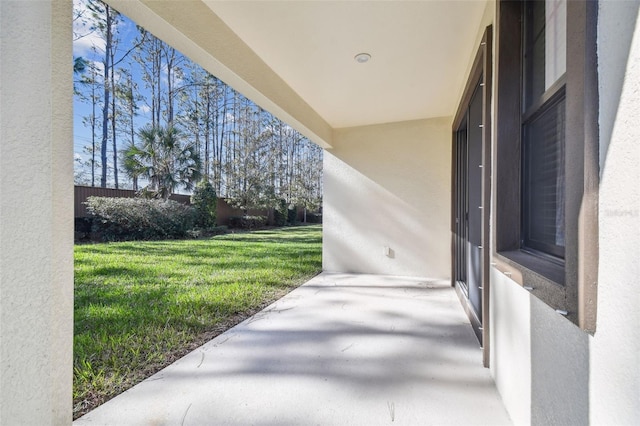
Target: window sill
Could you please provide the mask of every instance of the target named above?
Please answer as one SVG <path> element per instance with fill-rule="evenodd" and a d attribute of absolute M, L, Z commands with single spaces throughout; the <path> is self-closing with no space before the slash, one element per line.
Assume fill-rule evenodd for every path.
<path fill-rule="evenodd" d="M 520 250 L 510 251 L 500 252 L 499 254 L 515 267 L 520 266 L 527 269 L 529 273 L 539 275 L 541 279 L 545 279 L 558 286 L 564 287 L 565 281 L 565 270 L 564 266 L 557 263 L 552 260 Z"/>
<path fill-rule="evenodd" d="M 498 252 L 494 256 L 494 261 L 497 269 L 555 309 L 562 310 L 568 310 L 566 305 L 565 282 L 565 266 L 546 258 L 519 250 Z"/>

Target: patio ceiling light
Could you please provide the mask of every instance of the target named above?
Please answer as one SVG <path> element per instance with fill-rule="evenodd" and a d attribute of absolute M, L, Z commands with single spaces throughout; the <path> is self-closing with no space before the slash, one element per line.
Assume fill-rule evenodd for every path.
<path fill-rule="evenodd" d="M 371 57 L 371 55 L 367 53 L 360 53 L 356 55 L 355 55 L 354 59 L 359 63 L 365 63 L 369 61 Z"/>

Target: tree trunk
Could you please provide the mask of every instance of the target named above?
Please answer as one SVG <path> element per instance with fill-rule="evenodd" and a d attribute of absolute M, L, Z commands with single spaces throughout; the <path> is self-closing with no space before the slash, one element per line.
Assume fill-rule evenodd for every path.
<path fill-rule="evenodd" d="M 104 99 L 102 123 L 101 163 L 102 170 L 101 181 L 101 187 L 106 188 L 107 178 L 107 155 L 108 133 L 110 98 L 109 78 L 110 68 L 110 52 L 112 45 L 112 38 L 111 25 L 112 19 L 110 6 L 105 5 L 105 13 L 106 33 L 105 48 L 103 80 L 104 88 Z"/>
<path fill-rule="evenodd" d="M 207 83 L 205 86 L 206 102 L 205 127 L 205 143 L 204 166 L 204 178 L 208 181 L 210 176 L 209 172 L 210 168 L 210 154 L 209 150 L 210 144 L 210 126 L 211 118 L 210 120 L 211 106 L 211 97 L 209 84 Z"/>
<path fill-rule="evenodd" d="M 173 126 L 174 116 L 174 102 L 173 95 L 174 97 L 173 78 L 174 69 L 175 53 L 176 55 L 175 49 L 165 45 L 165 49 L 164 49 L 166 61 L 167 87 L 167 123 L 168 127 Z"/>
<path fill-rule="evenodd" d="M 128 92 L 129 101 L 129 105 L 130 126 L 129 130 L 130 134 L 130 141 L 132 146 L 135 146 L 135 127 L 134 123 L 135 113 L 135 106 L 134 87 L 131 74 L 128 74 L 128 86 L 129 94 Z M 133 191 L 138 191 L 138 176 L 132 176 Z"/>
<path fill-rule="evenodd" d="M 112 48 L 111 50 L 111 63 L 112 69 L 110 75 L 111 80 L 110 84 L 112 96 L 111 103 L 112 103 L 111 110 L 111 120 L 112 140 L 113 158 L 114 180 L 115 188 L 118 189 L 119 187 L 118 176 L 118 162 L 117 139 L 117 130 L 116 119 L 117 115 L 116 106 L 115 75 L 115 69 L 113 68 L 114 60 L 114 53 Z"/>
<path fill-rule="evenodd" d="M 96 131 L 96 106 L 97 102 L 96 93 L 96 72 L 95 65 L 92 64 L 91 70 L 92 74 L 91 86 L 92 90 L 91 99 L 92 104 L 91 127 L 92 136 L 91 165 L 91 186 L 95 188 L 95 166 L 96 144 L 95 129 Z"/>
<path fill-rule="evenodd" d="M 222 100 L 223 104 L 222 113 L 222 123 L 221 128 L 219 132 L 220 154 L 220 160 L 218 166 L 219 170 L 218 173 L 220 177 L 217 183 L 216 190 L 219 195 L 222 189 L 223 158 L 227 158 L 222 155 L 227 153 L 223 153 L 223 147 L 227 118 L 227 86 L 223 84 L 223 89 Z"/>

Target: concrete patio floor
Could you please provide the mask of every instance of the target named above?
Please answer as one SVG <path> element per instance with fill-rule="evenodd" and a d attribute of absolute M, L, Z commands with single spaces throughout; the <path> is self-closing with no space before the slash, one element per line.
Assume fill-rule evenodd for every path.
<path fill-rule="evenodd" d="M 483 368 L 480 349 L 453 289 L 447 283 L 400 277 L 322 273 L 259 313 L 209 342 L 153 376 L 74 422 L 75 426 L 88 425 L 367 425 L 387 424 L 410 425 L 495 425 L 511 423 L 488 370 Z"/>

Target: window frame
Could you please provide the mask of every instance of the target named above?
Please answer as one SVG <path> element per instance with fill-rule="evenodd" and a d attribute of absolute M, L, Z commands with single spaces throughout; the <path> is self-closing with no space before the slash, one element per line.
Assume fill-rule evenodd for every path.
<path fill-rule="evenodd" d="M 495 168 L 495 205 L 493 240 L 492 265 L 585 331 L 595 333 L 598 259 L 598 227 L 597 210 L 599 177 L 598 150 L 598 95 L 597 72 L 597 1 L 567 1 L 566 71 L 559 84 L 564 84 L 566 101 L 565 156 L 565 258 L 563 263 L 523 247 L 522 162 L 523 137 L 522 132 L 525 116 L 523 112 L 523 37 L 522 20 L 525 3 L 521 1 L 499 0 L 496 6 L 496 81 L 494 115 L 496 124 L 494 162 Z M 552 86 L 542 95 L 552 97 Z"/>

